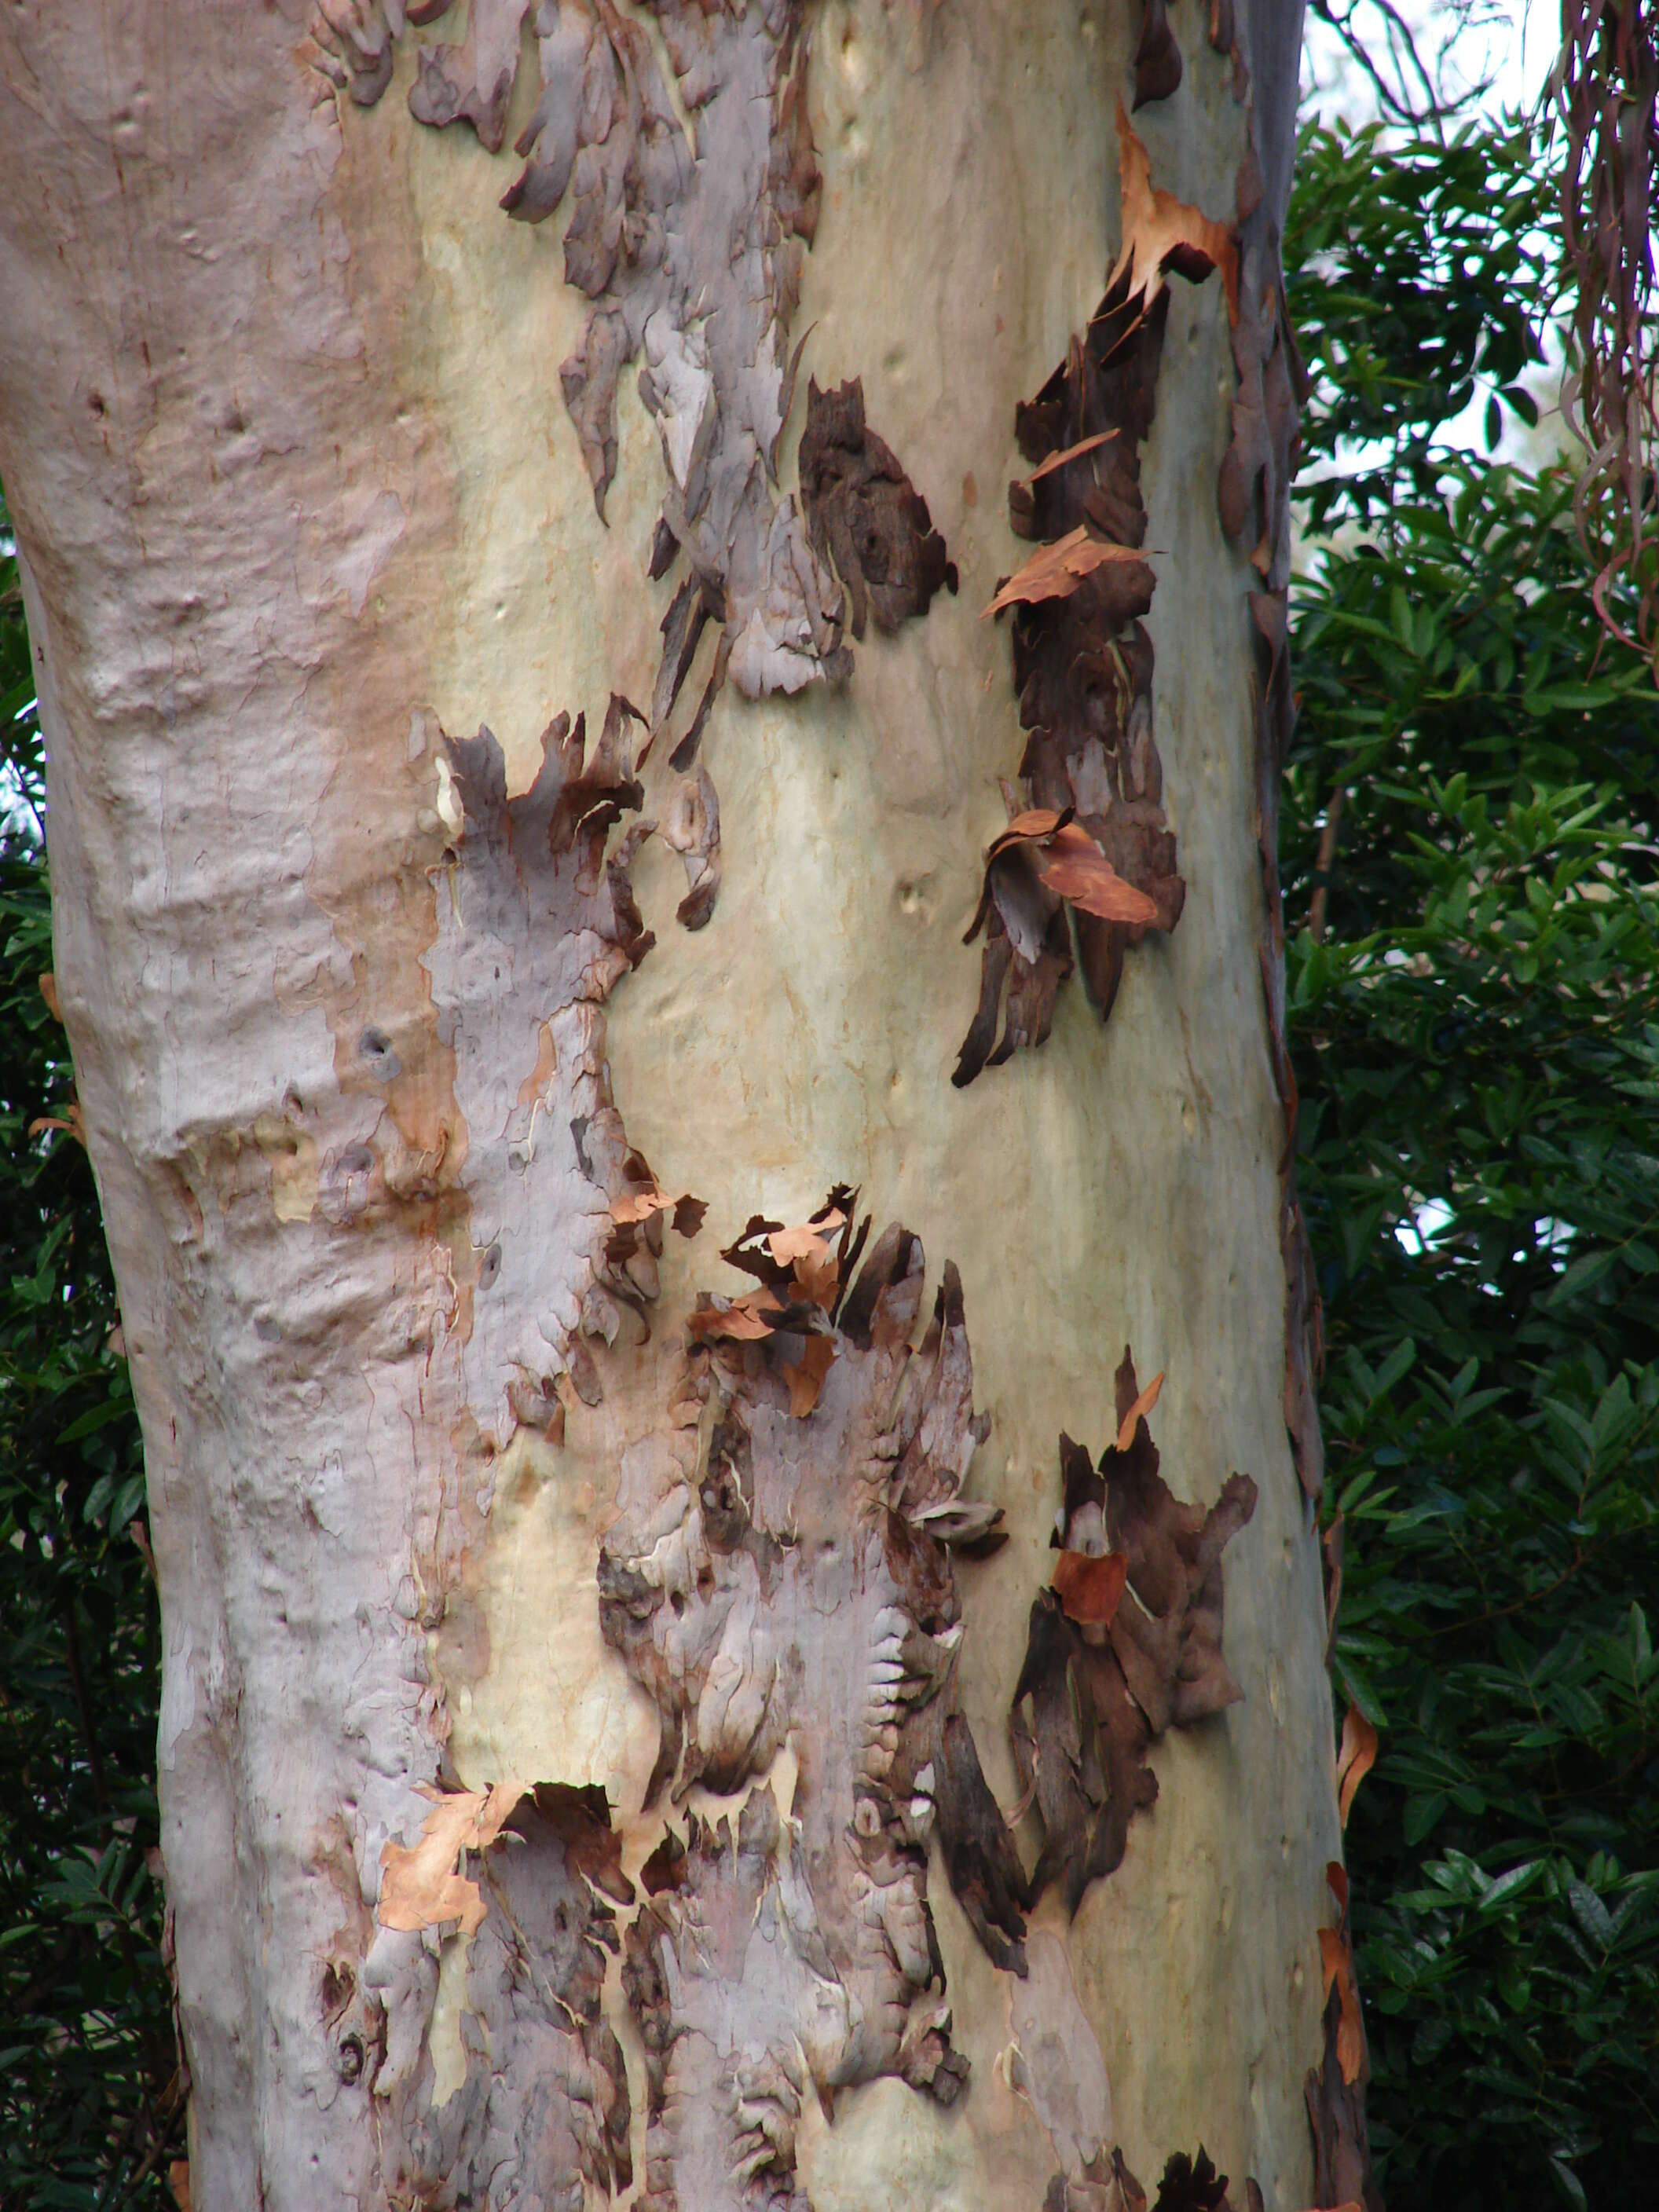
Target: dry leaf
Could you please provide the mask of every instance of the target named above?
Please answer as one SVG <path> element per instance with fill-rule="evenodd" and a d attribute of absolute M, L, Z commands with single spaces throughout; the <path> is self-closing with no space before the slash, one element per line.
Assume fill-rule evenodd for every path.
<path fill-rule="evenodd" d="M 1127 1453 L 1133 1441 L 1137 1425 L 1141 1419 L 1149 1417 L 1158 1400 L 1165 1376 L 1161 1370 L 1150 1383 L 1136 1396 L 1120 1422 L 1116 1441 L 1116 1449 L 1121 1453 Z"/>
<path fill-rule="evenodd" d="M 167 2169 L 167 2184 L 179 2212 L 191 2212 L 191 2194 L 188 2159 L 171 2160 Z"/>
<path fill-rule="evenodd" d="M 1146 556 L 1137 548 L 1115 544 L 1097 537 L 1085 524 L 1054 543 L 1041 547 L 1012 577 L 1005 581 L 981 612 L 981 618 L 990 617 L 1012 605 L 1030 604 L 1067 597 L 1094 571 L 1112 563 L 1129 563 L 1146 567 Z"/>
<path fill-rule="evenodd" d="M 383 1927 L 410 1931 L 458 1920 L 462 1932 L 471 1936 L 483 1922 L 486 1909 L 477 1884 L 457 1871 L 457 1860 L 465 1851 L 486 1850 L 531 1785 L 511 1778 L 481 1792 L 459 1792 L 440 1797 L 424 1822 L 420 1840 L 411 1848 L 390 1840 L 383 1849 L 381 1890 L 376 1916 Z"/>
<path fill-rule="evenodd" d="M 1127 1583 L 1128 1567 L 1127 1555 L 1115 1552 L 1098 1556 L 1079 1552 L 1061 1551 L 1051 1581 L 1066 1618 L 1081 1625 L 1110 1626 Z"/>
<path fill-rule="evenodd" d="M 1345 1718 L 1336 1770 L 1341 1826 L 1346 1830 L 1352 1802 L 1358 1786 L 1375 1763 L 1378 1749 L 1378 1734 L 1370 1722 L 1355 1707 L 1350 1706 Z"/>
<path fill-rule="evenodd" d="M 58 992 L 55 972 L 49 970 L 40 974 L 38 980 L 41 994 L 49 1012 L 53 1019 L 61 1024 L 63 1018 Z"/>
<path fill-rule="evenodd" d="M 1220 270 L 1231 323 L 1238 314 L 1238 258 L 1237 246 L 1228 228 L 1152 183 L 1148 151 L 1132 129 L 1120 95 L 1117 104 L 1123 248 L 1107 283 L 1109 295 L 1127 273 L 1128 297 L 1149 307 L 1161 289 L 1165 271 L 1171 270 L 1194 282 L 1200 282 L 1213 269 Z"/>

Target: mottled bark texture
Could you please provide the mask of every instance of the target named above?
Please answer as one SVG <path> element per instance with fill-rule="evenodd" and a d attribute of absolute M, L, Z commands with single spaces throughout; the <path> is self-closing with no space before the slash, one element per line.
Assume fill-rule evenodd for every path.
<path fill-rule="evenodd" d="M 0 20 L 0 464 L 17 523 L 49 748 L 58 972 L 143 1420 L 166 1655 L 158 1771 L 199 2212 L 423 2206 L 895 2209 L 1239 2207 L 1365 2186 L 1352 1964 L 1326 1871 L 1339 1846 L 1317 1545 L 1316 1306 L 1293 1205 L 1272 801 L 1291 706 L 1281 594 L 1296 371 L 1276 267 L 1293 124 L 1297 9 L 1123 0 L 1027 10 L 995 0 L 281 0 L 265 8 L 20 0 Z M 953 1088 L 979 915 L 994 986 L 963 1063 L 1007 1065 Z M 1061 1435 L 1117 1437 L 1097 1468 L 1066 1443 L 1060 1558 L 1048 1545 Z M 1112 1385 L 1126 1340 L 1154 1386 Z"/>

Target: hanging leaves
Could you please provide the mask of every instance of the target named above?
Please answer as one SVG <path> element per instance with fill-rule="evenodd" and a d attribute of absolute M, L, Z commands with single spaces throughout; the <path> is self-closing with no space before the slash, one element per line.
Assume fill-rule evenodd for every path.
<path fill-rule="evenodd" d="M 1597 613 L 1612 634 L 1653 658 L 1659 648 L 1659 565 L 1652 535 L 1653 473 L 1659 450 L 1659 324 L 1651 311 L 1655 277 L 1651 236 L 1659 210 L 1659 15 L 1650 0 L 1563 0 L 1561 50 L 1553 82 L 1565 137 L 1561 178 L 1562 238 L 1571 279 L 1575 367 L 1564 393 L 1564 413 L 1587 454 L 1575 495 L 1575 514 L 1582 539 L 1600 569 L 1591 592 Z M 1623 617 L 1615 591 L 1632 611 Z"/>

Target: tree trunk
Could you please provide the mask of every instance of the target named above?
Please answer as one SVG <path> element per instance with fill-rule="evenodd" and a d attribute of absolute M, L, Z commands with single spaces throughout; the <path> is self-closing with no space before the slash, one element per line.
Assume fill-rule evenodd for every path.
<path fill-rule="evenodd" d="M 20 0 L 0 33 L 0 463 L 16 522 L 49 747 L 58 973 L 143 1424 L 167 1655 L 158 1767 L 198 2210 L 426 2204 L 882 2207 L 1133 2207 L 1133 2178 L 1199 2144 L 1284 2209 L 1357 2193 L 1364 2130 L 1320 1967 L 1338 1839 L 1310 1374 L 1316 1328 L 1294 1199 L 1272 831 L 1288 693 L 1282 642 L 1294 368 L 1275 273 L 1294 114 L 1298 7 L 940 0 L 475 0 L 467 17 L 374 0 L 242 8 Z"/>

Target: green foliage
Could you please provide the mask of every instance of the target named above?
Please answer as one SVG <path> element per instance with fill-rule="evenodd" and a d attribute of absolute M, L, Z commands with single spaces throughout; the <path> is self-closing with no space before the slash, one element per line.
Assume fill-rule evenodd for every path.
<path fill-rule="evenodd" d="M 1306 526 L 1323 531 L 1338 520 L 1386 509 L 1398 496 L 1433 495 L 1438 483 L 1441 432 L 1480 394 L 1486 396 L 1486 445 L 1494 445 L 1505 413 L 1536 422 L 1535 404 L 1519 380 L 1540 357 L 1540 329 L 1548 302 L 1551 181 L 1534 133 L 1516 123 L 1499 128 L 1467 124 L 1449 143 L 1432 134 L 1403 140 L 1376 124 L 1357 131 L 1317 127 L 1304 131 L 1285 252 L 1299 340 L 1318 399 L 1305 422 L 1299 500 Z"/>
<path fill-rule="evenodd" d="M 1341 528 L 1304 543 L 1295 625 L 1301 707 L 1282 829 L 1303 1184 L 1327 1308 L 1328 1516 L 1342 1512 L 1348 1548 L 1337 1685 L 1382 1730 L 1379 1764 L 1358 1796 L 1347 1839 L 1373 2063 L 1370 2123 L 1393 2202 L 1438 2211 L 1637 2203 L 1659 2139 L 1659 1674 L 1650 1640 L 1659 1613 L 1659 706 L 1646 665 L 1600 634 L 1571 521 L 1569 473 L 1481 466 L 1441 435 L 1476 370 L 1513 375 L 1517 280 L 1537 286 L 1538 264 L 1507 230 L 1533 220 L 1511 130 L 1452 145 L 1368 143 L 1316 132 L 1304 144 L 1292 245 L 1323 255 L 1338 228 L 1349 276 L 1304 260 L 1291 293 L 1311 359 L 1364 369 L 1360 392 L 1316 392 L 1309 443 L 1340 471 L 1351 436 L 1370 437 L 1363 474 L 1310 506 Z M 1425 343 L 1470 213 L 1466 163 L 1490 152 L 1494 184 L 1485 256 L 1458 289 L 1455 373 Z M 1428 218 L 1420 259 L 1398 252 L 1409 192 Z M 1335 854 L 1320 867 L 1321 830 L 1341 793 Z M 1322 942 L 1308 924 L 1320 888 L 1328 902 Z"/>
<path fill-rule="evenodd" d="M 145 1862 L 157 1838 L 153 1773 L 160 1637 L 143 1549 L 142 1450 L 125 1363 L 108 1343 L 117 1314 L 94 1182 L 83 1149 L 64 1129 L 32 1129 L 40 1119 L 68 1120 L 74 1096 L 67 1047 L 39 985 L 52 963 L 47 890 L 40 836 L 42 765 L 15 560 L 0 551 L 0 2206 L 70 2209 L 171 2203 L 164 2167 L 181 2150 L 180 2115 L 167 2104 L 174 2061 L 158 1886 Z M 0 506 L 0 548 L 10 544 Z"/>

